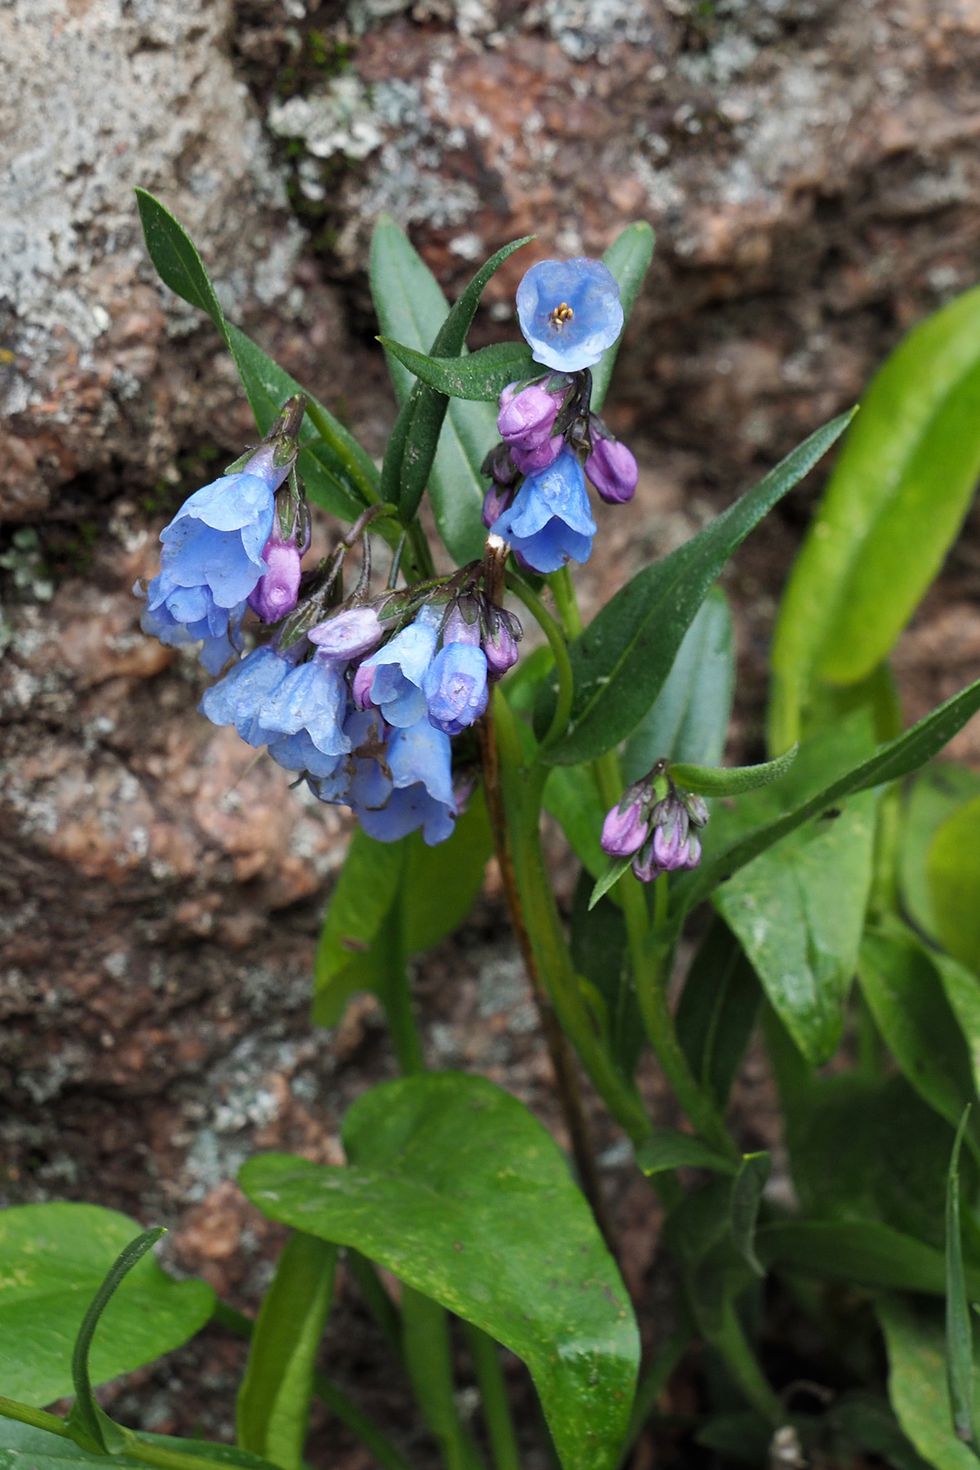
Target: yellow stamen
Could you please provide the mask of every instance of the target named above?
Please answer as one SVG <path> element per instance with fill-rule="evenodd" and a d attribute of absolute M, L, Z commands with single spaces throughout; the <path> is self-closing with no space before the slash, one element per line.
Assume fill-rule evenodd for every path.
<path fill-rule="evenodd" d="M 560 302 L 551 312 L 549 316 L 550 323 L 557 329 L 560 329 L 569 321 L 574 317 L 574 310 L 565 302 Z"/>

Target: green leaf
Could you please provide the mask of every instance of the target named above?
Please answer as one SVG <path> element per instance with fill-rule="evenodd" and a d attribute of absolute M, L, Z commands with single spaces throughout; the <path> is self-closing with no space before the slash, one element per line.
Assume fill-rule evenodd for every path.
<path fill-rule="evenodd" d="M 740 945 L 722 920 L 715 916 L 696 953 L 684 983 L 675 1019 L 679 1039 L 694 1077 L 723 1109 L 756 1022 L 761 996 L 757 978 Z"/>
<path fill-rule="evenodd" d="M 337 1024 L 353 991 L 365 987 L 368 973 L 360 962 L 368 954 L 395 899 L 404 869 L 405 847 L 403 843 L 386 844 L 376 841 L 357 828 L 352 836 L 340 876 L 330 899 L 314 962 L 313 1018 L 316 1024 L 330 1026 Z M 365 988 L 373 988 L 368 980 Z"/>
<path fill-rule="evenodd" d="M 593 909 L 598 903 L 628 871 L 633 860 L 632 857 L 608 858 L 606 872 L 600 875 L 593 888 L 589 901 L 589 910 Z"/>
<path fill-rule="evenodd" d="M 730 1227 L 736 1250 L 756 1275 L 763 1278 L 765 1270 L 758 1258 L 755 1248 L 756 1227 L 763 1191 L 771 1171 L 771 1159 L 768 1152 L 763 1151 L 743 1155 L 732 1185 L 730 1203 Z"/>
<path fill-rule="evenodd" d="M 601 846 L 601 832 L 606 813 L 592 772 L 586 768 L 552 767 L 547 775 L 543 798 L 544 809 L 557 820 L 575 855 L 592 877 L 596 878 L 605 872 L 609 860 Z"/>
<path fill-rule="evenodd" d="M 850 801 L 836 818 L 794 831 L 721 884 L 712 895 L 714 906 L 737 936 L 775 1010 L 806 1058 L 817 1064 L 827 1060 L 836 1050 L 842 1033 L 844 1004 L 854 972 L 872 877 L 876 797 L 869 793 Z"/>
<path fill-rule="evenodd" d="M 457 821 L 455 831 L 446 841 L 433 846 L 427 846 L 418 832 L 406 840 L 406 857 L 400 895 L 402 910 L 402 934 L 405 951 L 409 954 L 428 950 L 457 929 L 467 917 L 482 887 L 487 863 L 493 851 L 493 840 L 483 790 L 478 788 L 471 798 L 466 810 Z"/>
<path fill-rule="evenodd" d="M 959 1439 L 976 1446 L 974 1423 L 973 1342 L 972 1326 L 965 1277 L 960 1206 L 960 1151 L 970 1112 L 969 1106 L 964 1112 L 957 1129 L 949 1165 L 946 1195 L 946 1346 L 947 1376 L 954 1429 Z"/>
<path fill-rule="evenodd" d="M 942 1252 L 881 1222 L 858 1220 L 797 1220 L 763 1225 L 757 1233 L 756 1244 L 759 1257 L 766 1265 L 785 1265 L 803 1272 L 873 1288 L 897 1289 L 942 1296 L 945 1289 L 945 1266 Z M 980 1286 L 980 1273 L 969 1272 L 973 1292 Z"/>
<path fill-rule="evenodd" d="M 143 1232 L 128 1242 L 111 1265 L 88 1306 L 81 1323 L 73 1346 L 71 1368 L 75 1399 L 67 1423 L 72 1434 L 108 1451 L 119 1446 L 120 1432 L 103 1412 L 94 1397 L 90 1368 L 90 1353 L 100 1321 L 111 1299 L 126 1277 L 166 1232 L 161 1226 Z"/>
<path fill-rule="evenodd" d="M 640 1347 L 629 1299 L 583 1198 L 570 1179 L 565 1160 L 546 1131 L 520 1103 L 482 1078 L 453 1074 L 429 1074 L 382 1085 L 363 1095 L 347 1115 L 342 1135 L 352 1165 L 333 1169 L 283 1155 L 263 1155 L 247 1163 L 240 1178 L 245 1192 L 268 1216 L 339 1244 L 352 1245 L 420 1292 L 487 1332 L 528 1363 L 565 1470 L 611 1470 L 627 1428 Z"/>
<path fill-rule="evenodd" d="M 106 1470 L 106 1454 L 82 1448 L 71 1439 L 0 1417 L 0 1470 L 81 1470 L 85 1467 Z M 124 1442 L 130 1445 L 145 1445 L 149 1448 L 175 1451 L 201 1461 L 242 1470 L 272 1470 L 268 1463 L 235 1447 L 218 1443 L 123 1431 Z M 113 1454 L 110 1464 L 125 1470 L 146 1470 L 147 1461 L 137 1458 L 135 1452 Z"/>
<path fill-rule="evenodd" d="M 496 436 L 496 414 L 491 405 L 450 400 L 428 482 L 437 528 L 450 556 L 461 565 L 481 555 L 485 536 L 481 513 L 486 486 L 479 469 Z M 397 224 L 388 216 L 379 217 L 371 242 L 370 271 L 372 295 L 383 335 L 427 354 L 446 321 L 450 309 L 438 283 Z M 407 447 L 412 418 L 407 412 L 396 423 L 386 459 L 391 456 L 390 476 Z M 398 400 L 406 404 L 414 390 L 414 376 L 392 355 L 387 356 Z"/>
<path fill-rule="evenodd" d="M 942 821 L 927 852 L 926 870 L 930 896 L 938 937 L 954 958 L 976 971 L 980 971 L 980 795 Z"/>
<path fill-rule="evenodd" d="M 318 429 L 306 418 L 299 434 L 303 448 L 297 464 L 312 497 L 328 511 L 346 519 L 354 519 L 370 500 L 377 500 L 377 472 L 367 452 L 316 398 L 286 373 L 253 342 L 225 318 L 199 253 L 184 228 L 157 199 L 143 189 L 136 189 L 137 202 L 148 252 L 162 280 L 181 298 L 206 312 L 229 348 L 261 433 L 267 432 L 285 400 L 301 390 L 314 405 L 321 423 Z M 329 445 L 322 438 L 324 428 L 329 432 Z"/>
<path fill-rule="evenodd" d="M 972 1449 L 957 1440 L 951 1421 L 945 1377 L 943 1324 L 940 1314 L 892 1296 L 877 1299 L 876 1311 L 884 1333 L 889 1362 L 889 1396 L 902 1429 L 917 1450 L 934 1470 L 976 1470 L 976 1459 Z M 974 1365 L 974 1386 L 977 1371 Z"/>
<path fill-rule="evenodd" d="M 332 1300 L 338 1248 L 298 1231 L 288 1238 L 278 1262 L 274 1279 L 265 1296 L 251 1337 L 247 1369 L 237 1398 L 237 1440 L 243 1449 L 262 1455 L 282 1470 L 302 1470 L 317 1353 Z"/>
<path fill-rule="evenodd" d="M 680 645 L 670 671 L 656 699 L 627 742 L 622 761 L 625 781 L 639 780 L 661 758 L 716 766 L 722 758 L 731 713 L 735 673 L 733 625 L 726 597 L 720 588 L 713 586 L 697 612 Z"/>
<path fill-rule="evenodd" d="M 933 950 L 928 950 L 929 956 L 939 974 L 947 1000 L 967 1045 L 975 1092 L 980 1096 L 980 976 L 950 957 Z"/>
<path fill-rule="evenodd" d="M 680 787 L 708 796 L 736 796 L 770 784 L 783 776 L 797 758 L 798 746 L 793 746 L 782 755 L 768 762 L 744 767 L 718 768 L 682 763 L 670 766 L 670 774 Z"/>
<path fill-rule="evenodd" d="M 570 947 L 576 974 L 588 983 L 594 1011 L 601 1012 L 605 1044 L 623 1075 L 632 1080 L 645 1043 L 645 1034 L 635 992 L 627 963 L 627 934 L 622 913 L 612 902 L 602 902 L 590 912 L 588 902 L 591 885 L 587 874 L 582 871 L 574 893 L 570 925 Z"/>
<path fill-rule="evenodd" d="M 464 356 L 434 356 L 416 351 L 385 336 L 380 341 L 385 350 L 400 361 L 421 381 L 442 395 L 459 399 L 497 403 L 500 393 L 509 385 L 530 375 L 534 368 L 529 347 L 523 343 L 505 343 L 488 346 Z"/>
<path fill-rule="evenodd" d="M 716 1152 L 695 1136 L 668 1129 L 657 1129 L 636 1149 L 636 1164 L 647 1177 L 682 1167 L 705 1169 L 720 1173 L 731 1174 L 735 1172 L 736 1167 L 732 1160 Z"/>
<path fill-rule="evenodd" d="M 980 289 L 975 287 L 912 330 L 872 382 L 784 594 L 773 645 L 772 748 L 779 749 L 799 738 L 801 718 L 814 681 L 854 684 L 885 658 L 941 563 L 967 509 L 980 468 L 980 437 L 976 430 L 980 398 Z"/>
<path fill-rule="evenodd" d="M 967 722 L 980 707 L 980 683 L 979 679 L 942 704 L 899 737 L 880 746 L 874 755 L 829 783 L 774 821 L 756 828 L 738 839 L 725 849 L 712 855 L 690 879 L 676 887 L 687 909 L 707 895 L 715 886 L 789 833 L 849 796 L 898 779 L 928 762 Z"/>
<path fill-rule="evenodd" d="M 861 986 L 876 1023 L 904 1076 L 930 1106 L 956 1127 L 965 1106 L 976 1097 L 967 1047 L 946 997 L 939 971 L 915 935 L 895 920 L 867 934 L 861 944 L 858 971 Z"/>
<path fill-rule="evenodd" d="M 61 1203 L 12 1207 L 0 1212 L 0 1384 L 8 1395 L 42 1405 L 72 1393 L 71 1350 L 90 1302 L 119 1254 L 130 1243 L 139 1226 L 122 1214 L 92 1205 Z M 212 1313 L 214 1298 L 210 1288 L 200 1281 L 174 1282 L 149 1255 L 131 1271 L 107 1307 L 89 1358 L 90 1379 L 97 1384 L 135 1369 L 182 1345 L 203 1326 Z"/>
<path fill-rule="evenodd" d="M 687 629 L 727 560 L 768 511 L 807 474 L 847 426 L 851 415 L 842 415 L 810 436 L 755 487 L 686 544 L 638 574 L 617 593 L 570 648 L 575 685 L 571 719 L 565 737 L 548 750 L 547 758 L 551 763 L 572 764 L 593 759 L 619 743 L 638 725 L 663 687 Z"/>
<path fill-rule="evenodd" d="M 932 939 L 937 939 L 938 931 L 927 872 L 927 856 L 934 836 L 942 823 L 960 807 L 980 794 L 980 774 L 949 761 L 933 763 L 913 781 L 904 809 L 900 833 L 899 874 L 902 901 L 912 921 Z"/>
<path fill-rule="evenodd" d="M 873 1453 L 893 1470 L 930 1470 L 928 1463 L 919 1456 L 901 1430 L 893 1413 L 885 1402 L 874 1394 L 852 1391 L 839 1396 L 830 1407 L 824 1421 L 831 1431 L 840 1435 L 844 1442 L 839 1451 L 834 1447 L 830 1452 L 837 1455 L 841 1463 L 847 1463 L 845 1455 Z"/>
<path fill-rule="evenodd" d="M 594 411 L 599 412 L 605 399 L 619 349 L 629 323 L 632 310 L 651 261 L 655 242 L 654 232 L 646 221 L 635 221 L 626 227 L 604 254 L 602 260 L 618 282 L 624 314 L 624 330 L 617 342 L 605 351 L 598 364 L 592 369 L 593 385 L 591 402 Z"/>

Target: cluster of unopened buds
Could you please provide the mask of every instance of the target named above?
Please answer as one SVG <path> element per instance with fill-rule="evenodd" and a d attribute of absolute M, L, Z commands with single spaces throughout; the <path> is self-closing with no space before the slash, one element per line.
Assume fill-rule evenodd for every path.
<path fill-rule="evenodd" d="M 486 458 L 491 482 L 482 513 L 490 534 L 486 558 L 448 576 L 395 589 L 396 566 L 383 594 L 371 596 L 369 524 L 379 511 L 367 510 L 317 572 L 303 574 L 302 563 L 311 541 L 309 509 L 295 467 L 305 400 L 291 399 L 263 443 L 189 498 L 163 532 L 160 574 L 136 589 L 146 600 L 141 626 L 168 645 L 199 644 L 202 663 L 219 680 L 203 695 L 201 710 L 214 724 L 234 726 L 240 737 L 304 781 L 321 801 L 349 805 L 369 835 L 390 842 L 420 828 L 428 844 L 450 836 L 470 779 L 453 773 L 451 742 L 485 713 L 490 685 L 517 661 L 521 624 L 498 603 L 503 561 L 510 549 L 523 567 L 545 574 L 589 557 L 595 528 L 586 488 L 586 475 L 606 502 L 629 501 L 637 484 L 637 461 L 590 408 L 593 367 L 622 331 L 623 312 L 616 280 L 600 261 L 542 261 L 525 274 L 516 296 L 521 329 L 542 372 L 505 389 L 500 398 L 499 443 Z M 707 818 L 702 803 L 654 783 L 631 788 L 606 820 L 602 844 L 614 855 L 636 854 L 632 868 L 639 878 L 697 863 L 700 847 L 692 831 Z M 362 576 L 347 598 L 341 592 L 344 557 L 361 542 Z M 259 620 L 248 652 L 242 623 L 250 609 Z"/>
<path fill-rule="evenodd" d="M 701 859 L 700 831 L 708 820 L 708 809 L 702 798 L 694 793 L 680 791 L 667 773 L 667 763 L 660 760 L 645 777 L 629 786 L 618 804 L 606 814 L 600 842 L 604 851 L 613 858 L 632 858 L 631 870 L 641 882 L 651 882 L 661 874 L 696 867 Z"/>

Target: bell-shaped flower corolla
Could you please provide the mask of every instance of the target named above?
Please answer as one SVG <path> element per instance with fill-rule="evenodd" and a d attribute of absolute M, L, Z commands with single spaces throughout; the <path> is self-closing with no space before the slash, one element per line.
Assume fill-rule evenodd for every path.
<path fill-rule="evenodd" d="M 426 698 L 429 722 L 448 735 L 456 735 L 485 713 L 488 697 L 488 659 L 478 643 L 466 642 L 445 642 L 427 669 L 423 679 L 423 691 Z"/>
<path fill-rule="evenodd" d="M 509 543 L 527 567 L 542 573 L 559 570 L 570 559 L 584 563 L 589 557 L 596 528 L 590 507 L 582 469 L 575 455 L 566 449 L 556 460 L 552 466 L 526 479 L 511 505 L 493 525 L 492 531 Z"/>
<path fill-rule="evenodd" d="M 379 709 L 388 723 L 397 728 L 410 728 L 427 715 L 427 702 L 422 687 L 424 677 L 435 653 L 442 613 L 437 607 L 424 606 L 415 620 L 360 665 L 354 680 L 353 693 L 355 704 L 363 708 L 369 703 Z"/>
<path fill-rule="evenodd" d="M 211 672 L 217 672 L 227 658 L 224 641 L 233 646 L 246 601 L 268 568 L 263 554 L 272 530 L 275 512 L 275 492 L 289 472 L 290 462 L 278 463 L 273 445 L 263 445 L 239 471 L 226 475 L 192 494 L 162 533 L 161 571 L 146 587 L 147 606 L 142 619 L 143 629 L 169 644 L 191 643 L 201 637 L 206 643 L 201 657 Z"/>
<path fill-rule="evenodd" d="M 618 338 L 623 326 L 624 316 L 617 281 L 601 261 L 588 258 L 574 258 L 565 261 L 545 260 L 530 268 L 519 284 L 516 301 L 521 331 L 531 347 L 535 360 L 554 369 L 570 373 L 594 366 L 608 347 Z"/>
<path fill-rule="evenodd" d="M 258 718 L 259 711 L 265 702 L 278 688 L 292 668 L 291 662 L 279 655 L 273 648 L 266 646 L 253 650 L 232 667 L 216 684 L 206 691 L 200 702 L 200 711 L 215 725 L 233 725 L 240 737 L 249 744 L 257 746 L 266 743 Z"/>
<path fill-rule="evenodd" d="M 369 805 L 356 798 L 349 802 L 367 834 L 379 841 L 395 841 L 415 830 L 422 829 L 424 841 L 431 846 L 445 840 L 453 833 L 457 811 L 451 768 L 451 743 L 449 737 L 424 718 L 413 726 L 392 730 L 388 745 L 386 763 L 391 777 L 392 789 L 384 805 Z"/>

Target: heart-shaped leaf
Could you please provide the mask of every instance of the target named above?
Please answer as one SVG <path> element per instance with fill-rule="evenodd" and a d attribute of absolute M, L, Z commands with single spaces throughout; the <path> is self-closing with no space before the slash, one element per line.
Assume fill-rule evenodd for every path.
<path fill-rule="evenodd" d="M 72 1349 L 84 1317 L 112 1265 L 140 1228 L 124 1215 L 97 1206 L 63 1203 L 13 1207 L 0 1212 L 0 1381 L 6 1394 L 41 1406 L 73 1392 Z M 213 1291 L 201 1281 L 175 1282 L 148 1254 L 129 1273 L 106 1308 L 88 1360 L 91 1379 L 97 1384 L 136 1368 L 182 1345 L 208 1321 L 213 1309 Z"/>
<path fill-rule="evenodd" d="M 484 1079 L 456 1074 L 428 1074 L 382 1085 L 365 1094 L 348 1113 L 342 1132 L 351 1166 L 332 1169 L 286 1155 L 261 1155 L 245 1165 L 240 1178 L 245 1193 L 270 1217 L 335 1243 L 353 1246 L 413 1287 L 488 1333 L 528 1363 L 565 1470 L 612 1470 L 627 1429 L 638 1360 L 638 1338 L 629 1299 L 585 1202 L 569 1176 L 566 1161 L 546 1131 L 519 1102 Z"/>

